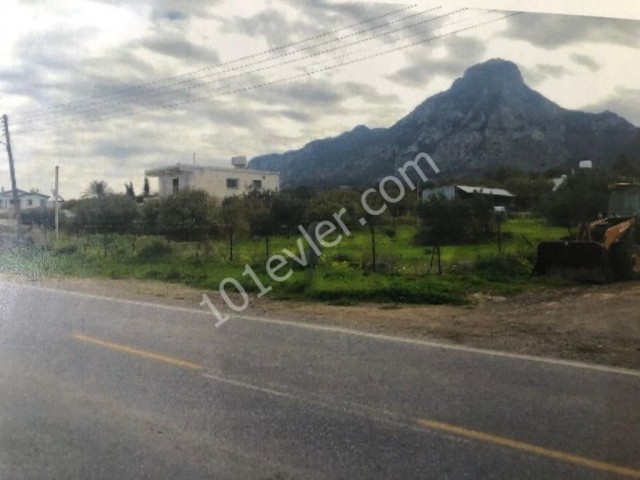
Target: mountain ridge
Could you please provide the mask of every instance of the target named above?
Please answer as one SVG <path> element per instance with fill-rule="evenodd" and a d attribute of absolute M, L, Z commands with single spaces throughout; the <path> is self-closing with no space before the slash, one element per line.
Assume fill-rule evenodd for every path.
<path fill-rule="evenodd" d="M 360 125 L 337 136 L 310 142 L 298 150 L 255 157 L 250 162 L 250 168 L 280 171 L 284 188 L 305 185 L 324 187 L 371 184 L 392 172 L 419 152 L 429 153 L 440 167 L 443 175 L 450 177 L 479 175 L 489 170 L 504 166 L 516 167 L 528 172 L 564 166 L 571 161 L 588 158 L 601 165 L 611 165 L 618 154 L 626 151 L 640 135 L 640 129 L 613 112 L 589 113 L 565 109 L 527 86 L 516 63 L 500 59 L 492 60 L 469 67 L 462 76 L 454 81 L 449 89 L 429 97 L 390 127 L 373 129 Z"/>

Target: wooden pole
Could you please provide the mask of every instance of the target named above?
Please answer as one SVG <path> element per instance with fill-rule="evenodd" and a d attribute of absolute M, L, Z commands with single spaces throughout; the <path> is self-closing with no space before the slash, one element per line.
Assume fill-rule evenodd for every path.
<path fill-rule="evenodd" d="M 6 114 L 2 116 L 3 120 L 3 124 L 6 138 L 6 148 L 8 156 L 9 162 L 11 181 L 12 188 L 13 192 L 13 199 L 15 216 L 18 227 L 18 231 L 20 224 L 20 207 L 19 203 L 16 179 L 14 166 L 14 162 L 11 144 L 9 128 L 8 123 L 8 118 Z"/>
<path fill-rule="evenodd" d="M 55 230 L 56 240 L 60 239 L 59 238 L 59 203 L 58 199 L 59 189 L 59 167 L 57 164 L 55 167 L 55 181 L 54 200 L 54 204 L 55 226 Z"/>

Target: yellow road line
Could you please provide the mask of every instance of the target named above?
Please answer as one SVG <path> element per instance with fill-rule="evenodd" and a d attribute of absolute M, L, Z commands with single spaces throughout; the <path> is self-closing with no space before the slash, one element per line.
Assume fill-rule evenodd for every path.
<path fill-rule="evenodd" d="M 416 422 L 423 427 L 448 433 L 462 437 L 468 438 L 494 444 L 513 449 L 523 451 L 530 454 L 541 456 L 580 466 L 586 467 L 604 472 L 611 473 L 632 478 L 640 479 L 640 470 L 620 466 L 562 452 L 510 439 L 449 424 L 425 419 L 417 419 Z"/>
<path fill-rule="evenodd" d="M 201 365 L 160 354 L 147 351 L 120 344 L 113 343 L 90 337 L 80 334 L 73 334 L 72 338 L 78 341 L 95 345 L 141 357 L 152 360 L 192 370 L 201 370 Z"/>

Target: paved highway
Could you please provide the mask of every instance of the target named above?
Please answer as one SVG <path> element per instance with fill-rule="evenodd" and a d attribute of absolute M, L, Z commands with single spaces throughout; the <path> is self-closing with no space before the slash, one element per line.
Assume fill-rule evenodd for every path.
<path fill-rule="evenodd" d="M 291 478 L 560 479 L 609 479 L 640 478 L 640 372 L 502 354 L 266 319 L 234 318 L 217 330 L 213 316 L 196 304 L 192 310 L 10 284 L 0 283 L 0 479 L 27 479 L 287 479 Z"/>

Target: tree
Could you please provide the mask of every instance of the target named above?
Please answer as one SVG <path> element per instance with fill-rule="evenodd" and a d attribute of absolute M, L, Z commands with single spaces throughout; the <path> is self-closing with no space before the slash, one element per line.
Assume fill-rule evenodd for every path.
<path fill-rule="evenodd" d="M 332 220 L 334 214 L 340 212 L 342 208 L 346 208 L 346 213 L 343 217 L 343 221 L 348 225 L 355 225 L 356 221 L 357 213 L 360 207 L 360 194 L 354 190 L 328 190 L 318 193 L 308 202 L 304 217 L 304 222 L 308 224 L 317 221 Z"/>
<path fill-rule="evenodd" d="M 359 219 L 363 219 L 367 222 L 365 224 L 369 231 L 370 237 L 371 259 L 371 272 L 376 273 L 378 269 L 378 265 L 376 239 L 376 226 L 383 222 L 382 215 L 376 215 L 370 212 L 372 211 L 377 212 L 386 205 L 381 196 L 377 195 L 368 197 L 366 203 L 369 208 L 366 210 L 361 202 L 357 211 Z"/>
<path fill-rule="evenodd" d="M 74 215 L 71 228 L 76 231 L 81 231 L 89 233 L 129 233 L 132 229 L 138 217 L 138 210 L 135 201 L 126 195 L 107 195 L 98 197 L 81 199 L 66 207 L 73 211 Z"/>
<path fill-rule="evenodd" d="M 390 202 L 386 203 L 387 207 L 387 211 L 391 217 L 393 232 L 395 232 L 397 220 L 411 211 L 415 209 L 417 198 L 416 193 L 406 188 L 404 193 L 398 202 L 392 203 Z M 388 186 L 384 189 L 391 199 L 395 199 L 399 197 L 401 192 L 397 185 Z"/>
<path fill-rule="evenodd" d="M 441 195 L 437 195 L 418 205 L 416 213 L 421 222 L 422 226 L 418 236 L 419 243 L 439 245 L 445 243 L 455 244 L 466 243 L 476 243 L 489 239 L 492 234 L 492 204 L 490 200 L 482 196 L 478 195 L 470 199 L 448 199 Z"/>
<path fill-rule="evenodd" d="M 640 161 L 637 160 L 635 161 L 625 155 L 620 155 L 611 169 L 618 175 L 628 179 L 636 179 L 640 178 Z"/>
<path fill-rule="evenodd" d="M 149 197 L 150 195 L 150 186 L 149 181 L 147 177 L 145 177 L 144 180 L 143 193 L 144 197 Z"/>
<path fill-rule="evenodd" d="M 246 217 L 249 224 L 250 232 L 252 236 L 269 237 L 278 231 L 278 225 L 273 221 L 272 211 L 273 195 L 269 192 L 252 191 L 242 197 L 242 202 Z"/>
<path fill-rule="evenodd" d="M 39 207 L 41 208 L 36 208 L 24 210 L 21 214 L 20 220 L 23 225 L 28 225 L 45 228 L 46 229 L 52 229 L 55 227 L 54 210 L 46 207 Z"/>
<path fill-rule="evenodd" d="M 152 199 L 143 203 L 141 214 L 141 225 L 143 234 L 150 235 L 157 235 L 160 230 L 160 213 L 162 209 L 162 201 L 159 199 Z"/>
<path fill-rule="evenodd" d="M 552 186 L 552 182 L 549 178 L 542 174 L 534 172 L 525 172 L 515 167 L 503 166 L 486 173 L 484 177 L 488 187 L 503 188 L 515 195 L 515 204 L 518 210 L 524 209 L 528 210 L 538 206 L 543 195 L 551 190 Z"/>
<path fill-rule="evenodd" d="M 305 212 L 307 201 L 306 197 L 302 197 L 294 191 L 285 191 L 272 194 L 271 209 L 272 220 L 277 227 L 285 232 L 289 236 L 293 234 L 297 231 L 298 226 L 303 225 Z"/>
<path fill-rule="evenodd" d="M 98 198 L 103 197 L 111 193 L 109 188 L 107 182 L 103 180 L 93 180 L 90 184 L 85 191 L 83 196 L 86 198 Z"/>
<path fill-rule="evenodd" d="M 581 170 L 570 176 L 566 184 L 556 191 L 546 195 L 542 204 L 542 212 L 550 223 L 567 228 L 570 233 L 572 228 L 586 222 L 590 222 L 603 215 L 607 215 L 609 195 L 609 185 L 614 179 L 610 172 L 599 169 Z"/>
<path fill-rule="evenodd" d="M 216 208 L 215 200 L 202 190 L 183 190 L 167 198 L 162 201 L 158 217 L 159 231 L 170 240 L 181 241 L 195 241 L 199 243 L 205 242 L 211 235 L 217 233 L 217 225 L 215 220 Z"/>
<path fill-rule="evenodd" d="M 135 193 L 133 183 L 130 181 L 128 184 L 124 183 L 125 189 L 125 195 L 135 199 Z"/>
<path fill-rule="evenodd" d="M 246 216 L 246 209 L 243 197 L 233 196 L 224 199 L 222 203 L 221 212 L 222 219 L 228 231 L 235 236 L 249 234 L 250 232 L 250 228 Z"/>
<path fill-rule="evenodd" d="M 518 210 L 533 210 L 539 205 L 543 196 L 549 192 L 552 188 L 552 184 L 551 180 L 537 174 L 531 174 L 527 175 L 515 177 L 507 179 L 503 185 L 505 189 L 516 196 L 515 202 Z"/>

